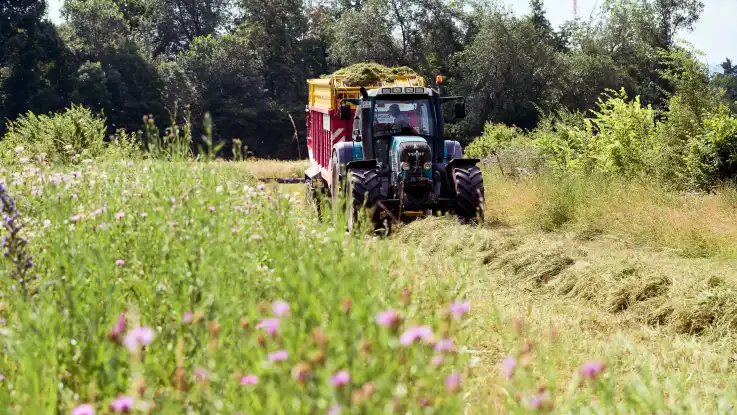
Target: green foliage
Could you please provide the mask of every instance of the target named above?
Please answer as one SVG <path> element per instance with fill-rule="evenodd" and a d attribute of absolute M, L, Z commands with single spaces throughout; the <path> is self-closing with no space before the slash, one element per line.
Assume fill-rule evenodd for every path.
<path fill-rule="evenodd" d="M 31 112 L 21 116 L 16 120 L 8 123 L 8 131 L 0 142 L 0 155 L 4 163 L 13 164 L 39 159 L 61 164 L 78 163 L 85 159 L 90 159 L 101 155 L 105 146 L 106 127 L 104 118 L 92 113 L 89 109 L 79 106 L 73 106 L 61 113 L 52 115 L 37 115 Z"/>
<path fill-rule="evenodd" d="M 711 188 L 723 182 L 735 182 L 737 178 L 737 119 L 724 104 L 718 110 L 706 116 L 703 121 L 703 134 L 695 137 L 690 141 L 688 153 L 686 157 L 686 164 L 689 174 L 689 181 L 698 188 Z"/>

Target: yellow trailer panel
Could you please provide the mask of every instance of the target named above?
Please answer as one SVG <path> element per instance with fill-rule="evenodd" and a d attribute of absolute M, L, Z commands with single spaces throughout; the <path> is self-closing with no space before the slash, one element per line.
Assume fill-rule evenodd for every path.
<path fill-rule="evenodd" d="M 329 78 L 308 80 L 309 92 L 308 102 L 310 106 L 316 107 L 329 110 L 334 110 L 338 108 L 340 99 L 355 99 L 360 98 L 360 86 L 351 85 L 346 82 L 347 76 L 343 75 L 334 75 Z M 362 85 L 367 89 L 372 89 L 384 87 L 401 86 L 426 86 L 425 79 L 418 75 L 409 75 L 405 76 L 399 76 L 395 79 L 391 81 L 380 81 L 372 84 Z"/>

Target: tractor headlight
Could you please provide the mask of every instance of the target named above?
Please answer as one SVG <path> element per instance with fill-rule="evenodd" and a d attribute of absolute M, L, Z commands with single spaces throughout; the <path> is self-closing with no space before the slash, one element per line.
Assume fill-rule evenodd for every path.
<path fill-rule="evenodd" d="M 410 164 L 407 162 L 402 162 L 401 165 L 401 169 L 405 171 L 409 171 L 410 169 Z"/>
<path fill-rule="evenodd" d="M 432 168 L 432 163 L 430 162 L 425 162 L 423 168 L 424 166 L 424 170 L 431 170 Z"/>

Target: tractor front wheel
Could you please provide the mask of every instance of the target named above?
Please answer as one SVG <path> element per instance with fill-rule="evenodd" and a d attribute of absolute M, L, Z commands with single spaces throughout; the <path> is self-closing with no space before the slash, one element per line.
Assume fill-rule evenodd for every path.
<path fill-rule="evenodd" d="M 463 222 L 483 222 L 484 196 L 484 190 L 482 173 L 478 166 L 465 166 L 453 169 L 453 176 L 456 193 L 455 212 Z"/>
<path fill-rule="evenodd" d="M 362 211 L 366 212 L 372 231 L 375 231 L 381 228 L 380 219 L 380 213 L 378 203 L 381 199 L 380 183 L 380 177 L 377 169 L 352 169 L 347 172 L 348 179 L 346 183 L 346 209 L 348 225 L 348 231 L 353 232 L 360 218 L 359 215 Z"/>

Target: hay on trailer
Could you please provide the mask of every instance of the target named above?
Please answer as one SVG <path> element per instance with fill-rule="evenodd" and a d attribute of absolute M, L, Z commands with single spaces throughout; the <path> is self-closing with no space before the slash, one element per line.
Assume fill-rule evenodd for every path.
<path fill-rule="evenodd" d="M 382 81 L 387 82 L 393 81 L 399 76 L 414 76 L 418 75 L 414 70 L 406 66 L 398 67 L 389 67 L 374 63 L 360 63 L 343 68 L 329 75 L 323 76 L 327 78 L 338 75 L 347 77 L 343 80 L 347 85 L 356 86 L 365 86 L 375 84 Z"/>

